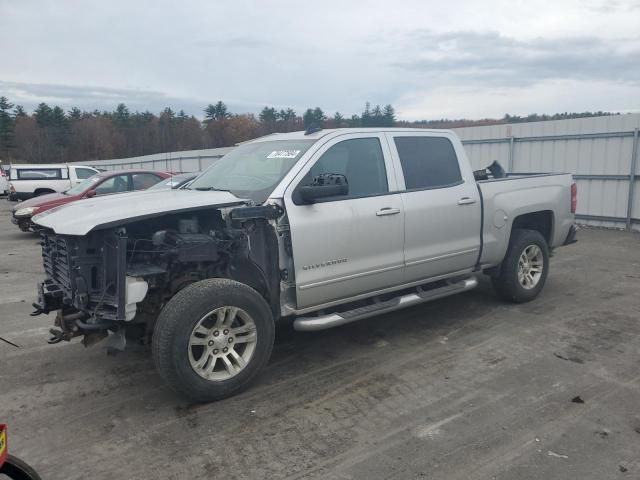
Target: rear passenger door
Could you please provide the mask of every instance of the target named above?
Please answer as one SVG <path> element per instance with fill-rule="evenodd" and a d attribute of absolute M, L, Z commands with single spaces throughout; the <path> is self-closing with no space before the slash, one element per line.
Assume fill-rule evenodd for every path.
<path fill-rule="evenodd" d="M 285 192 L 285 204 L 290 225 L 295 266 L 297 305 L 299 309 L 347 298 L 401 284 L 403 275 L 403 224 L 402 203 L 384 134 L 343 134 L 328 141 L 312 157 Z M 324 173 L 341 174 L 348 178 L 349 195 L 324 199 L 312 204 L 303 204 L 298 192 L 301 186 L 311 184 L 314 177 Z"/>
<path fill-rule="evenodd" d="M 446 135 L 417 132 L 387 133 L 396 168 L 400 173 L 398 180 L 402 193 L 405 218 L 404 233 L 405 283 L 471 269 L 475 264 L 480 248 L 481 208 L 479 194 L 470 168 L 467 164 L 460 165 L 454 145 Z"/>

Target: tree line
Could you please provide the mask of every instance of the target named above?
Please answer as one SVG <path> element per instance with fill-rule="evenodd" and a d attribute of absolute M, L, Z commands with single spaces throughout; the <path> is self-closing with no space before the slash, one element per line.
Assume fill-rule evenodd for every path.
<path fill-rule="evenodd" d="M 122 102 L 112 111 L 83 111 L 75 107 L 67 110 L 41 102 L 32 113 L 27 113 L 22 106 L 13 104 L 4 95 L 0 99 L 0 158 L 6 164 L 11 162 L 38 163 L 79 162 L 97 159 L 120 158 L 167 152 L 230 146 L 253 138 L 277 132 L 286 132 L 316 128 L 341 128 L 406 126 L 429 128 L 450 128 L 459 126 L 486 125 L 563 118 L 571 118 L 612 114 L 608 112 L 567 113 L 552 115 L 532 115 L 525 117 L 506 115 L 501 119 L 465 120 L 450 120 L 446 119 L 414 122 L 398 121 L 394 107 L 366 104 L 361 113 L 347 117 L 338 112 L 328 116 L 320 107 L 309 108 L 301 114 L 290 108 L 282 109 L 266 106 L 257 115 L 232 113 L 223 101 L 205 106 L 202 120 L 181 110 L 177 112 L 168 107 L 158 114 L 147 111 L 132 111 Z"/>

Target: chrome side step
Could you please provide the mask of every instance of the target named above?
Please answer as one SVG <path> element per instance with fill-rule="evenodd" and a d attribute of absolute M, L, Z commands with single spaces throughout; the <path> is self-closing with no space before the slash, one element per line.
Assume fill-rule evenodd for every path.
<path fill-rule="evenodd" d="M 317 316 L 305 316 L 297 318 L 294 322 L 294 328 L 299 331 L 314 331 L 327 329 L 373 316 L 394 311 L 403 308 L 437 299 L 472 289 L 478 285 L 477 277 L 473 276 L 468 278 L 454 282 L 449 282 L 443 287 L 426 290 L 421 287 L 416 287 L 415 292 L 397 297 L 387 301 L 381 301 L 365 306 L 343 312 Z"/>

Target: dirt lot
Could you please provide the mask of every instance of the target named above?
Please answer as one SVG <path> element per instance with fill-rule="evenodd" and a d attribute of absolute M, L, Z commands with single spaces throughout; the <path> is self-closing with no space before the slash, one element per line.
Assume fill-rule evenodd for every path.
<path fill-rule="evenodd" d="M 0 420 L 10 423 L 11 450 L 34 465 L 46 479 L 326 478 L 333 479 L 486 479 L 571 479 L 640 478 L 640 234 L 583 229 L 577 245 L 558 250 L 542 297 L 527 305 L 507 305 L 497 300 L 486 280 L 474 292 L 321 333 L 303 334 L 280 327 L 272 361 L 258 383 L 242 395 L 210 405 L 192 406 L 165 388 L 154 371 L 147 348 L 136 345 L 117 357 L 107 357 L 101 345 L 86 349 L 77 342 L 46 345 L 51 317 L 29 317 L 36 281 L 42 277 L 37 236 L 22 233 L 9 223 L 7 202 L 0 199 L 0 335 L 21 347 L 16 349 L 0 341 Z M 584 403 L 571 402 L 578 395 Z"/>

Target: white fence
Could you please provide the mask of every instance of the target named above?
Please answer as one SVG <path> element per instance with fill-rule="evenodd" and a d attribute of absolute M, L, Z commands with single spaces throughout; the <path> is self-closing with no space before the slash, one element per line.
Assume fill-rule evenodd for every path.
<path fill-rule="evenodd" d="M 483 168 L 496 159 L 511 173 L 568 172 L 573 174 L 578 184 L 578 207 L 577 216 L 580 221 L 592 225 L 640 230 L 640 193 L 636 192 L 640 179 L 639 142 L 640 114 L 624 115 L 565 120 L 463 128 L 455 129 L 462 140 L 474 169 Z M 85 162 L 105 169 L 144 168 L 186 172 L 191 171 L 202 171 L 234 147 L 166 153 L 123 159 Z"/>
<path fill-rule="evenodd" d="M 460 128 L 455 131 L 460 136 L 474 168 L 482 168 L 497 159 L 509 172 L 518 173 L 553 172 L 568 172 L 573 174 L 578 186 L 578 204 L 577 217 L 581 222 L 601 226 L 640 230 L 640 195 L 637 191 L 640 178 L 638 143 L 638 130 L 640 126 L 640 114 L 624 115 L 492 126 Z"/>
<path fill-rule="evenodd" d="M 195 172 L 205 170 L 217 160 L 235 148 L 233 147 L 227 147 L 223 148 L 217 148 L 187 151 L 162 153 L 143 156 L 118 159 L 100 160 L 81 162 L 84 165 L 89 165 L 106 170 L 129 169 L 135 168 L 167 171 L 176 172 Z"/>

